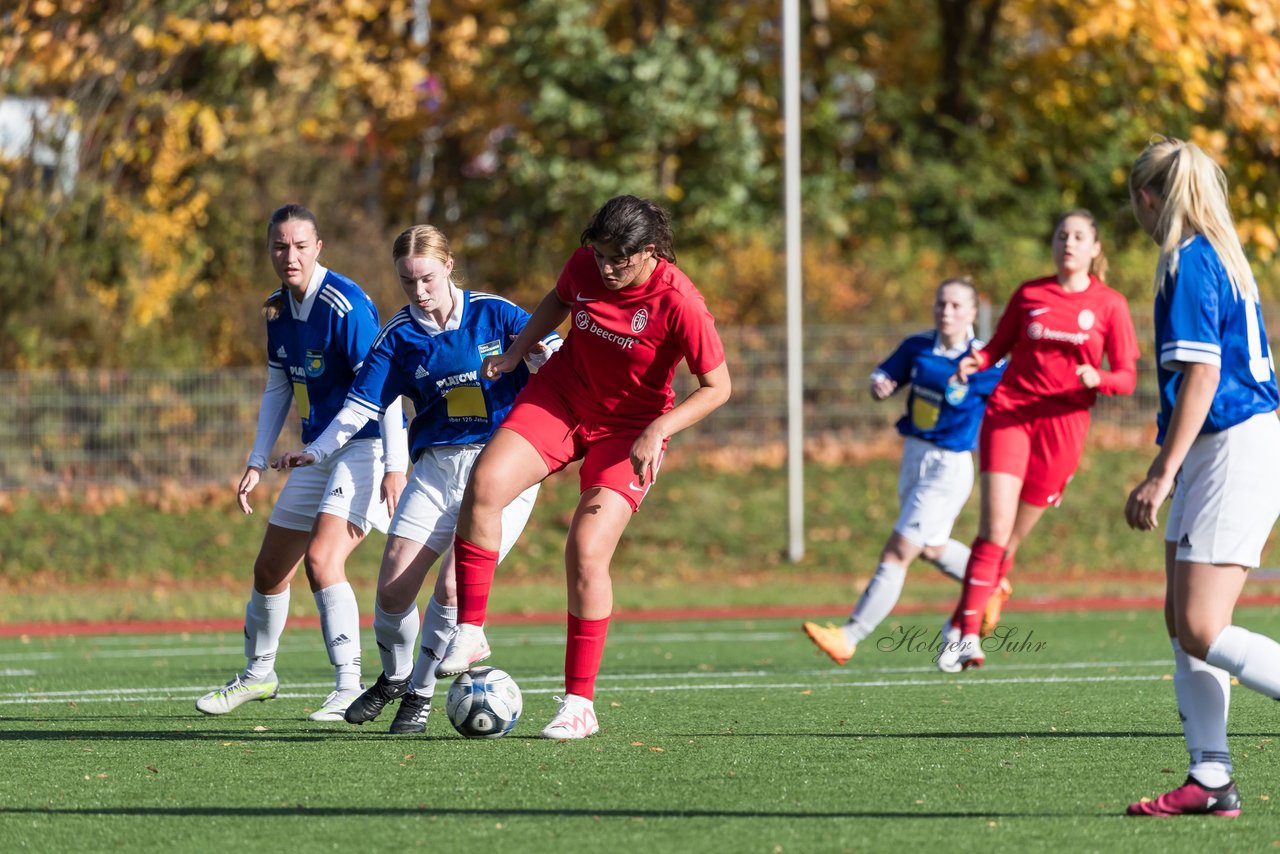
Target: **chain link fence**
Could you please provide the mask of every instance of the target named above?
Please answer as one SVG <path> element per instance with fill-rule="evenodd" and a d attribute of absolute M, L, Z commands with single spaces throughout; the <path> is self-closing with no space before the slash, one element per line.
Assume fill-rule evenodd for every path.
<path fill-rule="evenodd" d="M 45 490 L 79 484 L 150 486 L 175 481 L 196 484 L 226 483 L 240 476 L 253 438 L 266 368 L 194 371 L 102 370 L 0 372 L 0 480 L 0 489 Z M 804 406 L 805 434 L 811 439 L 838 437 L 839 441 L 882 440 L 902 411 L 898 398 L 877 404 L 866 391 L 868 374 L 905 336 L 921 330 L 921 324 L 886 326 L 814 325 L 805 330 Z M 731 400 L 681 441 L 748 448 L 784 442 L 786 426 L 785 333 L 782 326 L 722 328 L 735 391 Z M 1151 427 L 1156 407 L 1155 370 L 1151 352 L 1150 310 L 1133 311 L 1143 352 L 1137 394 L 1123 398 L 1101 398 L 1094 421 L 1140 432 Z M 296 417 L 289 420 L 277 448 L 284 450 L 298 445 Z M 677 372 L 677 395 L 688 394 L 696 382 L 682 370 Z"/>

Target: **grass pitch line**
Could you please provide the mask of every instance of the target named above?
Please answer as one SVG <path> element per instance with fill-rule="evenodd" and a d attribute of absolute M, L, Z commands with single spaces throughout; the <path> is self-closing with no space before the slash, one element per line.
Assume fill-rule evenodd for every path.
<path fill-rule="evenodd" d="M 1166 674 L 1136 675 L 1107 674 L 1101 675 L 981 677 L 971 676 L 922 679 L 861 679 L 824 683 L 808 681 L 770 682 L 754 681 L 709 681 L 716 678 L 736 680 L 775 677 L 780 674 L 764 671 L 737 671 L 722 673 L 689 672 L 680 674 L 660 673 L 600 677 L 601 687 L 606 692 L 664 692 L 694 690 L 794 690 L 901 687 L 935 687 L 962 684 L 968 686 L 1022 684 L 1033 685 L 1163 681 Z M 36 691 L 0 693 L 0 705 L 26 705 L 43 702 L 76 703 L 143 701 L 191 701 L 209 688 L 205 685 L 193 686 L 91 689 L 40 692 Z M 326 682 L 287 683 L 291 690 L 279 694 L 283 699 L 304 699 L 315 697 L 333 684 Z M 531 695 L 558 694 L 563 689 L 558 684 L 552 687 L 524 687 L 523 693 Z M 562 676 L 524 676 L 521 680 L 527 685 L 562 681 Z M 798 676 L 826 674 L 830 671 L 802 671 L 791 674 Z M 666 684 L 651 684 L 660 679 L 677 680 Z M 298 689 L 315 689 L 307 693 L 294 693 Z M 1131 666 L 1149 666 L 1149 663 L 1135 662 Z M 636 684 L 642 680 L 650 684 Z"/>

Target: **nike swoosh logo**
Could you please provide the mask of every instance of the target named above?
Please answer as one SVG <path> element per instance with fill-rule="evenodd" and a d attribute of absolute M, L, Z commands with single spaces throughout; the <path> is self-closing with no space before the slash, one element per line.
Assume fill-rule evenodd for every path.
<path fill-rule="evenodd" d="M 1031 317 L 1035 317 L 1048 312 L 1052 309 L 1049 307 L 1041 307 L 1043 308 L 1034 309 L 1029 311 L 1028 314 Z"/>
<path fill-rule="evenodd" d="M 595 298 L 587 298 L 583 296 L 579 293 L 575 298 L 577 302 L 582 302 L 584 303 L 589 302 L 600 301 Z"/>
<path fill-rule="evenodd" d="M 643 493 L 647 491 L 647 487 L 642 487 L 633 482 L 628 484 L 628 485 L 631 490 Z"/>

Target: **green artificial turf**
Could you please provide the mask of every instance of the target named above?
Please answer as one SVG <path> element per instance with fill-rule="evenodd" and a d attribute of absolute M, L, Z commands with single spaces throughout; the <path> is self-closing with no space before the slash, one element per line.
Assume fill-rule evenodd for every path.
<path fill-rule="evenodd" d="M 196 713 L 194 698 L 226 680 L 244 662 L 238 634 L 0 639 L 0 835 L 6 850 L 452 850 L 478 845 L 499 852 L 586 851 L 809 852 L 932 850 L 1263 850 L 1280 844 L 1280 705 L 1240 687 L 1233 691 L 1230 732 L 1244 812 L 1241 818 L 1130 819 L 1122 816 L 1126 802 L 1179 785 L 1187 764 L 1170 680 L 1171 656 L 1156 612 L 1020 613 L 1011 605 L 1003 625 L 1015 632 L 989 650 L 987 666 L 953 676 L 935 672 L 929 643 L 938 617 L 891 619 L 841 668 L 815 652 L 794 621 L 614 622 L 597 691 L 601 733 L 583 742 L 548 742 L 537 737 L 561 688 L 563 629 L 559 625 L 495 626 L 491 663 L 511 672 L 523 688 L 525 713 L 512 735 L 493 741 L 468 741 L 454 733 L 443 713 L 443 689 L 425 737 L 387 734 L 391 713 L 362 727 L 309 722 L 305 716 L 331 688 L 331 674 L 316 629 L 287 629 L 277 664 L 282 697 L 215 718 Z M 1280 619 L 1273 611 L 1240 610 L 1238 623 L 1277 636 Z M 363 639 L 366 681 L 378 673 L 376 649 L 368 632 Z"/>

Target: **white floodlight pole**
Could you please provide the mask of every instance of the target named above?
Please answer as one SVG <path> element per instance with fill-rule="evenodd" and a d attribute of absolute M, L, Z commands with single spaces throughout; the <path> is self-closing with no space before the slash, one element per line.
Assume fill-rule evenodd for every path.
<path fill-rule="evenodd" d="M 799 0 L 782 0 L 783 85 L 785 216 L 787 387 L 788 506 L 789 522 L 788 557 L 793 563 L 802 560 L 805 550 L 804 513 L 802 282 L 800 155 L 800 67 L 799 44 L 800 19 Z"/>

